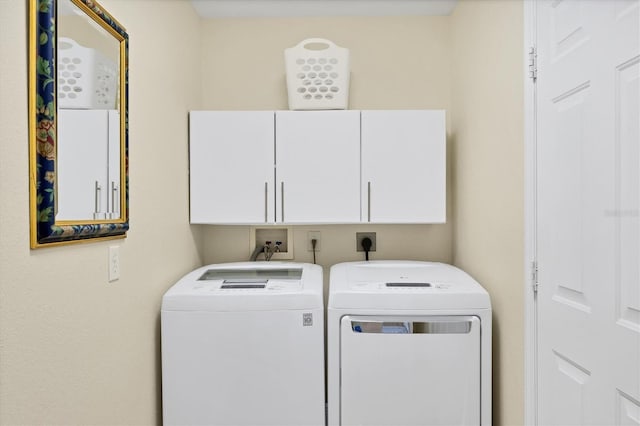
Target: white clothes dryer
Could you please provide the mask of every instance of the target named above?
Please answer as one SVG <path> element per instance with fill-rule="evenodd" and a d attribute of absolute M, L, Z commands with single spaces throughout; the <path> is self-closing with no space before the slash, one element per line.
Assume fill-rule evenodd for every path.
<path fill-rule="evenodd" d="M 491 425 L 491 307 L 488 293 L 465 272 L 448 264 L 414 261 L 372 261 L 341 263 L 331 267 L 327 321 L 328 335 L 328 425 L 333 426 L 365 425 L 370 426 Z"/>
<path fill-rule="evenodd" d="M 316 265 L 287 262 L 244 262 L 204 266 L 186 275 L 167 291 L 163 298 L 161 311 L 163 420 L 165 425 L 274 425 L 304 425 L 325 426 L 323 269 Z"/>

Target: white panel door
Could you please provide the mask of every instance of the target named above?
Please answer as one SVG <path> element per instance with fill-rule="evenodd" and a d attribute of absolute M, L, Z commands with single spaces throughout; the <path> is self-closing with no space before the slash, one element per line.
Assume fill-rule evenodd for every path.
<path fill-rule="evenodd" d="M 360 111 L 277 111 L 276 116 L 276 197 L 277 221 L 291 223 L 352 223 L 360 221 Z"/>
<path fill-rule="evenodd" d="M 374 426 L 481 425 L 480 389 L 481 385 L 481 330 L 479 317 L 473 316 L 418 316 L 414 317 L 390 316 L 347 316 L 340 318 L 340 424 L 345 426 L 360 425 Z"/>
<path fill-rule="evenodd" d="M 446 219 L 446 149 L 445 112 L 441 110 L 381 111 L 362 111 L 362 218 L 364 222 L 385 223 L 444 223 Z"/>
<path fill-rule="evenodd" d="M 190 189 L 191 223 L 254 224 L 274 221 L 274 111 L 191 111 L 190 116 Z"/>
<path fill-rule="evenodd" d="M 57 199 L 56 220 L 101 220 L 107 218 L 108 202 L 109 119 L 110 110 L 82 110 L 60 109 L 58 113 L 58 138 L 56 175 Z"/>
<path fill-rule="evenodd" d="M 640 2 L 636 0 L 538 0 L 537 5 L 538 72 L 537 87 L 537 254 L 539 271 L 538 314 L 538 423 L 542 425 L 640 425 L 640 239 L 639 214 L 640 182 L 639 120 L 640 76 Z"/>

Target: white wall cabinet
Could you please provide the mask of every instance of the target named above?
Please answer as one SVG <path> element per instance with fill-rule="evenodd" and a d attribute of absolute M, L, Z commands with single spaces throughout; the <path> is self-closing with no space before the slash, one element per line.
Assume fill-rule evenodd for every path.
<path fill-rule="evenodd" d="M 356 222 L 360 221 L 359 185 L 359 134 L 360 120 L 358 111 L 339 112 L 255 111 L 193 111 L 190 115 L 190 174 L 191 222 L 208 224 L 311 223 L 333 223 Z"/>
<path fill-rule="evenodd" d="M 252 224 L 274 222 L 274 111 L 191 111 L 190 116 L 190 211 L 191 223 Z"/>
<path fill-rule="evenodd" d="M 350 111 L 193 111 L 190 116 L 191 222 L 208 224 L 313 223 L 441 223 L 446 221 L 445 111 Z"/>
<path fill-rule="evenodd" d="M 56 220 L 98 220 L 120 218 L 120 117 L 117 110 L 91 110 L 59 109 L 58 114 L 58 138 L 60 142 L 57 148 L 57 203 Z"/>
<path fill-rule="evenodd" d="M 291 223 L 356 223 L 360 221 L 360 172 L 359 168 L 360 150 L 360 111 L 277 111 L 276 116 L 276 176 L 279 189 L 276 194 L 277 221 Z"/>
<path fill-rule="evenodd" d="M 362 145 L 362 222 L 383 223 L 444 223 L 446 219 L 446 151 L 445 112 L 441 110 L 401 110 L 381 111 L 361 111 Z"/>

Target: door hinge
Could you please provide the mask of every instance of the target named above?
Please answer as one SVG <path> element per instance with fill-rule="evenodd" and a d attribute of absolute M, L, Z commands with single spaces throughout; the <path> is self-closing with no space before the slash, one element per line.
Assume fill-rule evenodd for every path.
<path fill-rule="evenodd" d="M 538 265 L 537 261 L 533 261 L 532 264 L 531 274 L 532 286 L 533 292 L 536 293 L 538 292 Z"/>
<path fill-rule="evenodd" d="M 529 50 L 529 61 L 528 65 L 529 71 L 529 78 L 535 83 L 537 79 L 538 70 L 537 65 L 537 51 L 536 47 L 532 46 Z"/>

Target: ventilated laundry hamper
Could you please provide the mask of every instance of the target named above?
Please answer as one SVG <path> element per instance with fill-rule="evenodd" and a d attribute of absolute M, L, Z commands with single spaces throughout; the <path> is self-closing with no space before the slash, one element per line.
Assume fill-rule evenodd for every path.
<path fill-rule="evenodd" d="M 118 74 L 116 63 L 97 50 L 92 48 L 83 47 L 73 39 L 61 37 L 58 41 L 58 52 L 59 58 L 57 62 L 58 72 L 58 107 L 65 109 L 116 109 Z"/>
<path fill-rule="evenodd" d="M 310 110 L 347 109 L 348 103 L 350 71 L 349 58 L 349 50 L 338 46 L 328 40 L 320 38 L 311 38 L 302 41 L 293 47 L 285 49 L 285 59 L 289 109 L 294 110 Z"/>

